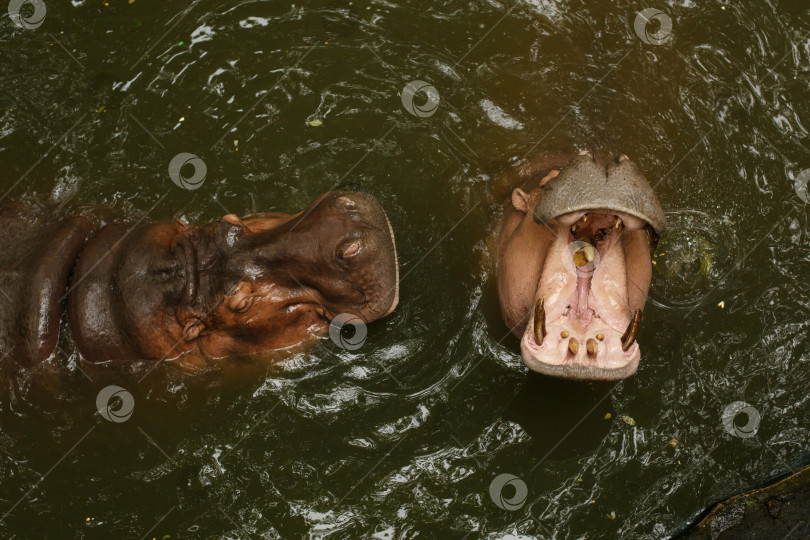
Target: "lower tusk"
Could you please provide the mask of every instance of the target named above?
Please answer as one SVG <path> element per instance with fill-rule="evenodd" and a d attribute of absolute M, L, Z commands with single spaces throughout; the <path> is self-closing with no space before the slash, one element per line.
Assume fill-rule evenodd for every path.
<path fill-rule="evenodd" d="M 590 337 L 586 342 L 586 348 L 588 355 L 592 357 L 596 357 L 598 350 L 598 346 L 597 341 Z"/>
<path fill-rule="evenodd" d="M 542 344 L 543 341 L 546 334 L 545 323 L 544 300 L 542 296 L 536 301 L 534 316 L 534 332 L 535 340 L 538 345 Z"/>
<path fill-rule="evenodd" d="M 623 223 L 622 219 L 618 216 L 614 216 L 614 228 L 617 230 L 621 230 L 623 227 Z"/>
<path fill-rule="evenodd" d="M 571 338 L 568 344 L 568 348 L 571 353 L 575 355 L 578 353 L 579 348 L 579 344 L 576 338 Z"/>
<path fill-rule="evenodd" d="M 623 351 L 627 351 L 635 341 L 640 326 L 642 315 L 641 309 L 636 309 L 633 317 L 621 339 Z"/>

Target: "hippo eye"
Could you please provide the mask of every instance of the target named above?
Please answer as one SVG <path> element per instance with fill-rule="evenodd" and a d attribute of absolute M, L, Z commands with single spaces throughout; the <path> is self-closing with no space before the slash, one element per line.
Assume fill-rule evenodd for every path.
<path fill-rule="evenodd" d="M 237 313 L 244 313 L 248 311 L 252 306 L 255 300 L 255 296 L 247 296 L 239 301 L 236 305 L 232 307 L 232 310 Z"/>
<path fill-rule="evenodd" d="M 356 255 L 361 250 L 361 244 L 357 241 L 353 241 L 355 242 L 345 243 L 338 247 L 337 254 L 340 259 L 345 259 L 350 258 Z"/>

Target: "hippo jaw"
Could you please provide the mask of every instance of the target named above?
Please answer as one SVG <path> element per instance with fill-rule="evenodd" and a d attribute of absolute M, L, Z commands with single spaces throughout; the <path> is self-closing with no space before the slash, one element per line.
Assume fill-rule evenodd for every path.
<path fill-rule="evenodd" d="M 632 310 L 628 289 L 634 286 L 628 279 L 627 265 L 645 263 L 627 259 L 626 249 L 630 243 L 635 251 L 644 234 L 643 224 L 630 215 L 605 209 L 592 209 L 586 212 L 577 212 L 561 216 L 549 225 L 555 230 L 555 239 L 549 250 L 538 285 L 535 304 L 521 340 L 521 352 L 524 363 L 532 370 L 549 375 L 575 379 L 614 380 L 630 377 L 637 370 L 641 355 L 640 347 L 635 340 L 641 317 L 641 309 Z M 643 291 L 646 296 L 646 286 L 642 282 Z"/>
<path fill-rule="evenodd" d="M 542 344 L 538 345 L 533 331 L 528 330 L 521 339 L 521 354 L 525 365 L 533 371 L 547 375 L 573 379 L 602 380 L 619 380 L 632 376 L 637 370 L 641 356 L 640 346 L 634 342 L 627 351 L 622 351 L 621 340 L 622 334 L 607 326 L 592 326 L 574 336 L 573 334 L 567 339 L 560 338 L 563 329 L 570 329 L 574 325 L 562 316 L 555 324 L 548 326 L 549 334 L 542 340 Z M 588 357 L 585 336 L 590 335 L 590 339 L 599 334 L 604 335 L 604 341 L 598 342 L 598 346 L 604 356 L 594 362 Z M 572 355 L 569 348 L 572 339 L 577 339 L 579 351 L 577 355 Z M 529 328 L 533 329 L 535 320 L 532 316 Z"/>

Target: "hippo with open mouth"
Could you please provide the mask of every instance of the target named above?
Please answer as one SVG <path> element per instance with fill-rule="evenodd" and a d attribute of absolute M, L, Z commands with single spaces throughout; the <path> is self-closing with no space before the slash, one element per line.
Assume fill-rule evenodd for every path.
<path fill-rule="evenodd" d="M 0 243 L 0 353 L 7 353 L 20 364 L 28 367 L 49 358 L 55 350 L 64 306 L 72 338 L 83 360 L 93 362 L 177 359 L 178 365 L 190 367 L 207 359 L 258 353 L 290 347 L 329 330 L 330 321 L 345 312 L 367 323 L 388 315 L 398 303 L 398 265 L 392 229 L 380 204 L 370 195 L 354 192 L 330 192 L 317 197 L 306 210 L 296 214 L 266 213 L 240 218 L 231 214 L 200 228 L 180 221 L 147 223 L 118 221 L 102 223 L 98 218 L 78 215 L 68 218 L 45 217 L 32 219 L 28 213 L 9 211 L 0 213 L 4 235 Z"/>
<path fill-rule="evenodd" d="M 604 167 L 586 150 L 565 164 L 557 158 L 537 160 L 523 176 L 521 185 L 512 191 L 511 201 L 501 219 L 498 241 L 498 287 L 500 306 L 505 322 L 520 339 L 523 362 L 533 371 L 573 379 L 614 380 L 631 376 L 637 369 L 641 355 L 636 338 L 652 276 L 651 251 L 666 228 L 665 214 L 654 192 L 635 164 L 623 154 Z"/>

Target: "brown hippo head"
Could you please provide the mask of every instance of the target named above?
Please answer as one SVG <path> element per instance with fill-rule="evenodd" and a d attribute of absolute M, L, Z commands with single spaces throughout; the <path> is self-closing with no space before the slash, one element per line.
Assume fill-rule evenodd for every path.
<path fill-rule="evenodd" d="M 317 197 L 307 209 L 297 214 L 267 213 L 240 218 L 231 214 L 200 228 L 183 223 L 107 224 L 88 241 L 76 265 L 68 301 L 68 321 L 81 354 L 89 361 L 174 358 L 179 356 L 215 358 L 256 353 L 289 347 L 328 330 L 330 321 L 341 313 L 349 313 L 367 323 L 391 313 L 398 301 L 398 269 L 393 233 L 383 209 L 372 196 L 354 192 L 330 192 Z"/>

